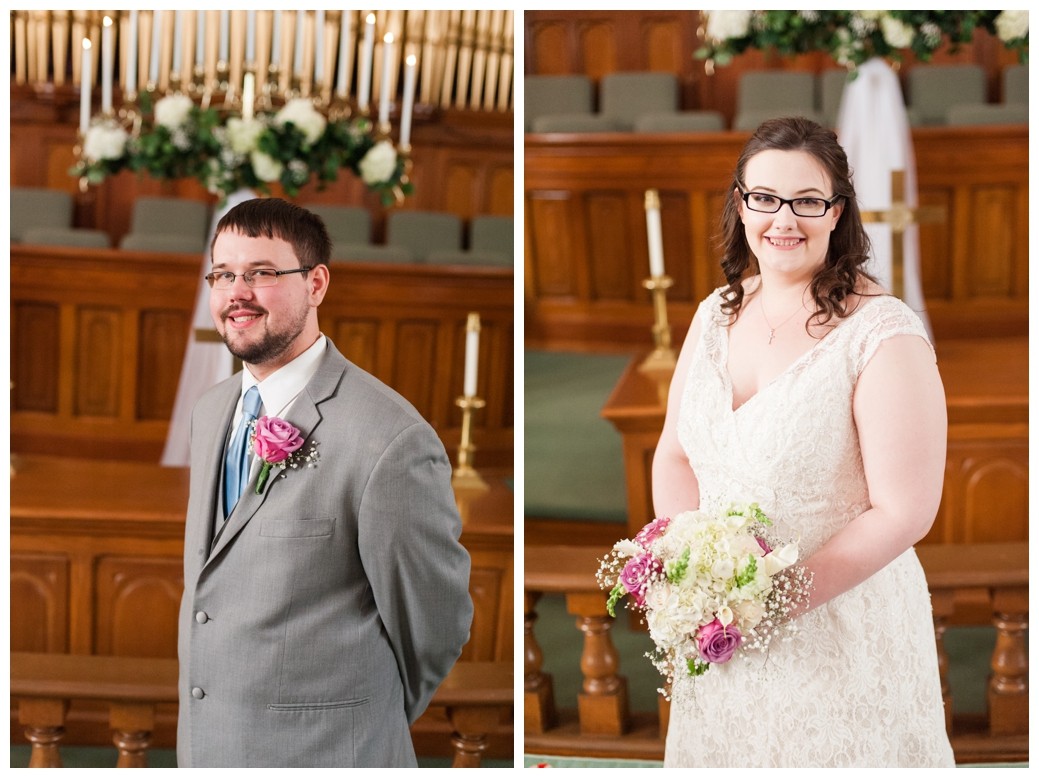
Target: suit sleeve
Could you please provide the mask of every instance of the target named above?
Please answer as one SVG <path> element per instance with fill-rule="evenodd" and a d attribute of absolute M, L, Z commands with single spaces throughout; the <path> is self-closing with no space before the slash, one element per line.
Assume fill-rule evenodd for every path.
<path fill-rule="evenodd" d="M 450 483 L 450 464 L 440 441 L 430 426 L 419 422 L 404 429 L 387 447 L 372 472 L 361 501 L 359 523 L 359 550 L 378 610 L 392 644 L 403 685 L 408 723 L 412 723 L 422 714 L 439 685 L 455 663 L 469 637 L 473 608 L 468 589 L 471 558 L 459 541 L 461 524 Z"/>

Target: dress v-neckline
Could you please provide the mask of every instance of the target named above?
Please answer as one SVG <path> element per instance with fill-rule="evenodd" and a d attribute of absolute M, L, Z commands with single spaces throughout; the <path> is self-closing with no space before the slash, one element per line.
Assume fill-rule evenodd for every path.
<path fill-rule="evenodd" d="M 720 367 L 728 392 L 728 399 L 727 406 L 731 414 L 736 414 L 772 386 L 791 373 L 802 363 L 808 360 L 810 356 L 819 351 L 824 344 L 831 339 L 835 332 L 847 322 L 858 316 L 865 307 L 869 305 L 872 300 L 879 298 L 882 294 L 862 302 L 851 315 L 841 319 L 823 336 L 812 346 L 796 358 L 781 371 L 741 403 L 734 408 L 735 392 L 733 380 L 728 366 L 730 337 L 730 330 L 726 326 L 722 340 L 724 347 Z M 716 327 L 723 327 L 722 323 L 715 323 Z"/>

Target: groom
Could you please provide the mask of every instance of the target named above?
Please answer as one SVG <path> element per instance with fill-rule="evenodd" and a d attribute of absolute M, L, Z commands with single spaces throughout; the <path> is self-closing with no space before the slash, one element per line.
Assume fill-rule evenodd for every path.
<path fill-rule="evenodd" d="M 254 199 L 232 208 L 218 223 L 212 247 L 211 310 L 218 332 L 246 369 L 206 393 L 194 408 L 191 429 L 191 477 L 185 541 L 184 590 L 179 623 L 180 699 L 177 746 L 179 766 L 350 767 L 415 766 L 409 726 L 421 714 L 468 639 L 473 607 L 468 592 L 470 559 L 458 540 L 461 528 L 450 484 L 450 464 L 435 432 L 402 397 L 343 358 L 318 328 L 317 310 L 328 288 L 331 241 L 319 217 L 280 199 Z M 258 436 L 262 457 L 249 439 Z"/>

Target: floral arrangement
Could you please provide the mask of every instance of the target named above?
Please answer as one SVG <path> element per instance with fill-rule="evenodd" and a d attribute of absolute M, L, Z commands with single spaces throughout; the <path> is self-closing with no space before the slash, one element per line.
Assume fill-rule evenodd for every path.
<path fill-rule="evenodd" d="M 1028 38 L 1028 11 L 950 11 L 916 10 L 894 11 L 806 10 L 799 11 L 706 11 L 705 45 L 695 53 L 697 57 L 725 65 L 736 55 L 748 49 L 772 49 L 787 55 L 818 51 L 828 52 L 839 64 L 851 67 L 874 57 L 901 60 L 904 52 L 910 50 L 920 61 L 927 61 L 946 39 L 954 48 L 971 40 L 976 29 L 983 29 L 995 35 L 1009 48 L 1017 51 L 1021 62 L 1027 62 Z"/>
<path fill-rule="evenodd" d="M 349 169 L 379 195 L 385 206 L 412 193 L 412 185 L 406 175 L 406 159 L 390 141 L 376 137 L 368 117 L 331 121 L 306 98 L 289 99 L 278 111 L 249 117 L 226 115 L 214 107 L 203 108 L 181 92 L 157 100 L 152 111 L 149 96 L 143 93 L 139 125 L 128 129 L 113 117 L 95 116 L 83 138 L 79 160 L 69 172 L 95 185 L 123 170 L 143 171 L 156 178 L 195 178 L 221 199 L 241 188 L 253 188 L 269 195 L 271 183 L 279 183 L 288 196 L 295 196 L 301 187 L 316 178 L 320 188 L 336 180 L 341 169 Z"/>
<path fill-rule="evenodd" d="M 602 588 L 611 590 L 607 606 L 612 616 L 619 601 L 629 596 L 632 607 L 643 612 L 656 649 L 648 655 L 660 673 L 671 682 L 678 667 L 695 677 L 704 674 L 713 665 L 730 661 L 737 653 L 765 651 L 776 637 L 792 634 L 796 628 L 789 614 L 807 603 L 811 581 L 804 569 L 794 566 L 799 556 L 797 543 L 780 544 L 771 532 L 771 522 L 755 503 L 746 508 L 735 506 L 720 516 L 700 511 L 683 512 L 672 519 L 659 518 L 644 527 L 634 538 L 619 541 L 601 563 L 597 577 Z"/>
<path fill-rule="evenodd" d="M 305 441 L 297 428 L 280 418 L 264 416 L 255 421 L 252 436 L 253 451 L 262 463 L 255 490 L 256 494 L 262 494 L 271 471 L 275 467 L 283 469 L 287 467 L 295 469 L 304 464 L 308 467 L 315 467 L 320 456 L 313 441 L 310 449 L 305 455 L 301 451 Z"/>

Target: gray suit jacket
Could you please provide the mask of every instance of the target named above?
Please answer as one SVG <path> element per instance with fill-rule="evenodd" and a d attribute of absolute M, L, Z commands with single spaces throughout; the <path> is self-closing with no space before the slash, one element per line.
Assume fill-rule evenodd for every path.
<path fill-rule="evenodd" d="M 330 341 L 316 374 L 285 416 L 321 452 L 317 467 L 274 471 L 262 495 L 255 494 L 255 477 L 214 540 L 224 447 L 242 383 L 237 375 L 213 388 L 197 404 L 192 417 L 190 495 L 185 536 L 184 589 L 179 623 L 180 709 L 177 746 L 179 766 L 412 766 L 416 763 L 408 727 L 423 711 L 468 639 L 473 607 L 468 592 L 470 559 L 458 540 L 462 528 L 450 487 L 450 463 L 435 432 L 403 398 L 341 356 Z"/>

